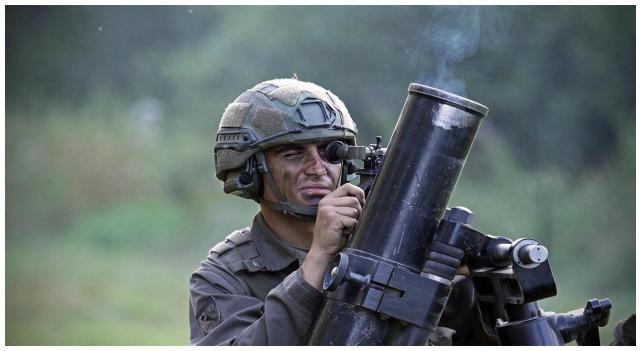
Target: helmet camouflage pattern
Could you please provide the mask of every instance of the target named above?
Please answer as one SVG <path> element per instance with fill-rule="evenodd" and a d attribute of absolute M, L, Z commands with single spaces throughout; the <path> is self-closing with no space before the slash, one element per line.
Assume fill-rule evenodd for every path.
<path fill-rule="evenodd" d="M 229 171 L 245 170 L 249 161 L 257 153 L 279 145 L 328 140 L 342 140 L 354 145 L 357 132 L 356 126 L 343 102 L 331 92 L 315 84 L 294 79 L 276 79 L 260 83 L 242 94 L 226 108 L 221 119 L 214 149 L 215 156 L 216 176 L 223 181 L 227 181 Z"/>

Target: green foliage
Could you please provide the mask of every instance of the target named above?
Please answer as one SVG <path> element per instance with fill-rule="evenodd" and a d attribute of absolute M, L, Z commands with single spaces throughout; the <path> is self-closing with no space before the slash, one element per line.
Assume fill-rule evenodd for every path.
<path fill-rule="evenodd" d="M 251 216 L 256 213 L 256 206 L 239 199 L 219 201 L 224 195 L 213 175 L 210 139 L 193 134 L 188 126 L 180 129 L 154 129 L 150 135 L 136 128 L 137 119 L 118 99 L 100 94 L 78 108 L 50 103 L 47 109 L 9 116 L 7 123 L 7 242 L 6 273 L 7 284 L 6 341 L 8 345 L 185 345 L 188 339 L 187 316 L 187 282 L 190 273 L 205 256 L 209 248 L 234 229 L 250 224 Z"/>
<path fill-rule="evenodd" d="M 211 247 L 234 229 L 249 225 L 258 208 L 253 202 L 225 195 L 213 172 L 213 139 L 223 108 L 245 89 L 262 80 L 293 75 L 327 86 L 345 101 L 360 128 L 359 143 L 370 143 L 377 134 L 389 140 L 410 83 L 415 81 L 464 94 L 490 107 L 450 204 L 466 206 L 475 212 L 474 226 L 488 234 L 538 238 L 550 249 L 559 295 L 542 303 L 544 309 L 563 312 L 581 307 L 589 297 L 611 297 L 614 305 L 611 322 L 602 335 L 604 342 L 611 340 L 613 323 L 633 313 L 635 306 L 635 257 L 634 14 L 632 6 L 594 7 L 305 6 L 25 7 L 7 7 L 6 214 L 6 340 L 9 345 L 180 345 L 188 343 L 187 310 L 187 278 Z"/>
<path fill-rule="evenodd" d="M 88 241 L 94 246 L 108 249 L 116 247 L 120 248 L 126 241 L 128 249 L 139 250 L 149 247 L 164 246 L 171 247 L 185 241 L 180 236 L 187 234 L 187 228 L 192 219 L 187 214 L 184 209 L 170 202 L 147 200 L 121 204 L 94 214 L 84 216 L 72 225 L 62 240 L 77 241 Z"/>

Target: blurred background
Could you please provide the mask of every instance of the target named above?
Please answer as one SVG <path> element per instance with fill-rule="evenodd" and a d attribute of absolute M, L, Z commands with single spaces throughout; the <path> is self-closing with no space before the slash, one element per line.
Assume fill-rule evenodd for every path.
<path fill-rule="evenodd" d="M 560 313 L 585 306 L 586 299 L 610 297 L 614 306 L 609 325 L 601 330 L 602 343 L 610 342 L 615 322 L 635 312 L 635 8 L 631 6 L 510 7 L 357 6 L 154 6 L 7 6 L 6 11 L 6 147 L 5 328 L 7 345 L 184 345 L 188 343 L 188 278 L 211 247 L 234 229 L 248 225 L 258 208 L 253 202 L 224 194 L 213 172 L 213 143 L 219 120 L 226 105 L 246 89 L 263 80 L 293 76 L 322 85 L 342 97 L 358 124 L 360 144 L 372 143 L 377 134 L 388 142 L 412 81 L 466 96 L 491 108 L 483 122 L 450 204 L 466 206 L 475 212 L 474 227 L 489 234 L 538 238 L 549 248 L 559 296 L 541 301 L 542 308 Z"/>

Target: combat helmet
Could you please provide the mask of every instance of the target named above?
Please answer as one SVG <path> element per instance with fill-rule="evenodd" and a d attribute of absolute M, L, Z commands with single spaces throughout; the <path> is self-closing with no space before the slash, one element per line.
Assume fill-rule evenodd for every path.
<path fill-rule="evenodd" d="M 331 92 L 313 83 L 300 81 L 296 79 L 275 79 L 260 83 L 245 92 L 227 106 L 221 119 L 214 148 L 216 176 L 224 182 L 223 189 L 227 193 L 254 200 L 276 210 L 296 216 L 307 218 L 315 217 L 317 208 L 314 206 L 301 206 L 289 202 L 277 188 L 268 170 L 263 151 L 276 146 L 297 143 L 338 140 L 354 145 L 357 129 L 347 109 L 341 100 Z M 279 199 L 278 203 L 262 199 L 263 183 L 261 175 L 264 175 L 267 182 Z"/>

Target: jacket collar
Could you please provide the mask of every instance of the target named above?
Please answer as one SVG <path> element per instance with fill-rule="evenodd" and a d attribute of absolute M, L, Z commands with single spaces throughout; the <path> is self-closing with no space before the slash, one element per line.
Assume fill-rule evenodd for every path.
<path fill-rule="evenodd" d="M 269 271 L 279 271 L 289 266 L 297 260 L 301 264 L 307 252 L 292 247 L 276 236 L 276 235 L 266 223 L 261 213 L 258 213 L 254 218 L 250 234 L 258 252 L 261 256 L 266 269 Z"/>

